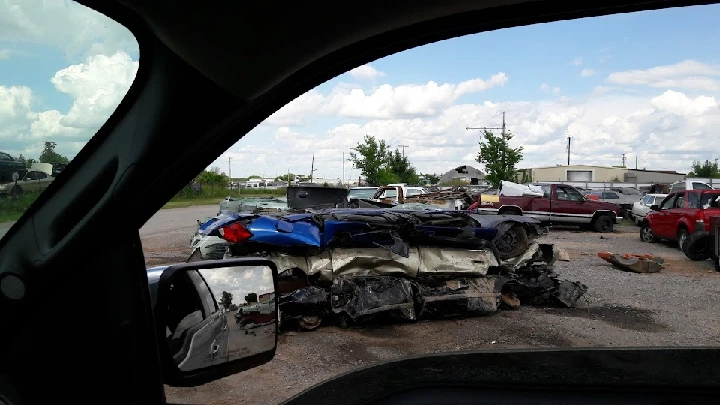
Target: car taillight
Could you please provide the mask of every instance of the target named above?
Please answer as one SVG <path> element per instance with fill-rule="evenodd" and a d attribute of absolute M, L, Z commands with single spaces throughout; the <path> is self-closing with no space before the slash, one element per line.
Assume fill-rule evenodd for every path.
<path fill-rule="evenodd" d="M 253 236 L 253 235 L 245 226 L 238 222 L 236 222 L 219 228 L 218 230 L 221 237 L 227 241 L 233 243 L 238 243 L 243 242 L 247 240 Z"/>

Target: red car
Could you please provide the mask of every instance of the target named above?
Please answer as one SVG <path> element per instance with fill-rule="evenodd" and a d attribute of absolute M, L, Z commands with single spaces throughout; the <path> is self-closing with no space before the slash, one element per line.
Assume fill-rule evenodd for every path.
<path fill-rule="evenodd" d="M 709 231 L 711 217 L 720 215 L 720 190 L 684 190 L 669 194 L 659 205 L 653 205 L 641 224 L 640 237 L 643 242 L 656 242 L 662 239 L 666 240 L 677 241 L 681 251 L 689 236 L 696 233 Z"/>

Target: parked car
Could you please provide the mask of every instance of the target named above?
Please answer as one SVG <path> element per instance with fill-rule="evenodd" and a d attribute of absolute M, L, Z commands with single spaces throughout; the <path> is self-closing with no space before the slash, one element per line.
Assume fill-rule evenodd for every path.
<path fill-rule="evenodd" d="M 5 195 L 9 195 L 16 198 L 27 192 L 39 193 L 45 189 L 55 178 L 42 171 L 36 170 L 28 170 L 22 178 L 16 182 L 0 184 L 0 196 Z"/>
<path fill-rule="evenodd" d="M 591 190 L 589 193 L 585 194 L 588 198 L 593 200 L 617 204 L 621 207 L 620 215 L 623 217 L 631 218 L 632 206 L 642 198 L 641 193 L 635 189 L 636 193 L 629 192 L 627 193 L 623 193 L 611 190 Z M 625 190 L 623 189 L 614 189 L 617 190 Z"/>
<path fill-rule="evenodd" d="M 635 224 L 639 226 L 642 222 L 647 214 L 647 213 L 651 211 L 651 206 L 655 205 L 659 205 L 666 196 L 667 198 L 667 194 L 647 194 L 639 201 L 634 203 L 631 213 L 632 219 Z"/>
<path fill-rule="evenodd" d="M 12 175 L 18 171 L 26 169 L 25 163 L 19 160 L 4 152 L 0 152 L 0 184 L 5 183 L 9 183 L 13 181 Z"/>
<path fill-rule="evenodd" d="M 670 194 L 658 205 L 650 206 L 651 212 L 649 212 L 641 223 L 640 237 L 643 242 L 656 242 L 660 240 L 666 240 L 677 241 L 679 247 L 682 251 L 687 239 L 694 233 L 707 231 L 710 223 L 710 217 L 720 215 L 720 190 L 685 190 Z"/>
<path fill-rule="evenodd" d="M 702 181 L 698 180 L 694 180 L 689 180 L 680 181 L 673 183 L 670 187 L 670 193 L 678 192 L 684 190 L 713 190 L 713 187 L 706 183 Z"/>
<path fill-rule="evenodd" d="M 621 223 L 620 205 L 605 202 L 593 201 L 588 199 L 572 186 L 565 184 L 537 184 L 543 191 L 543 196 L 509 196 L 501 195 L 493 201 L 481 200 L 486 194 L 481 194 L 478 211 L 494 212 L 503 215 L 526 215 L 539 220 L 544 223 L 549 223 L 567 225 L 575 225 L 585 228 L 592 228 L 598 232 L 612 232 L 615 224 Z"/>

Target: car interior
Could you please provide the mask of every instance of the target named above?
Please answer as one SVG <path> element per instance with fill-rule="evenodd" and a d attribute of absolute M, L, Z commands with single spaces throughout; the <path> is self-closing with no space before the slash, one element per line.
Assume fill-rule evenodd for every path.
<path fill-rule="evenodd" d="M 162 367 L 155 327 L 139 228 L 197 174 L 244 135 L 281 107 L 310 89 L 357 66 L 414 47 L 458 36 L 510 27 L 609 14 L 711 3 L 706 1 L 620 0 L 573 2 L 550 0 L 493 0 L 386 2 L 372 0 L 355 4 L 281 3 L 268 2 L 180 3 L 161 0 L 77 0 L 82 4 L 107 15 L 132 31 L 139 44 L 142 62 L 133 85 L 112 116 L 0 241 L 0 313 L 2 320 L 0 359 L 0 405 L 17 405 L 70 401 L 74 403 L 166 403 Z M 431 355 L 389 362 L 339 376 L 288 400 L 289 404 L 343 404 L 506 403 L 717 403 L 719 351 L 715 348 L 600 348 L 478 352 Z"/>

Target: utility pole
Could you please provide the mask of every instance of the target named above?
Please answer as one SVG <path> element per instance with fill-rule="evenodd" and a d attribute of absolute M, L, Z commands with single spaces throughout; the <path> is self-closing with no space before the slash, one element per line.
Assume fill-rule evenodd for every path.
<path fill-rule="evenodd" d="M 231 167 L 231 163 L 232 157 L 228 157 L 228 176 L 232 182 Z"/>
<path fill-rule="evenodd" d="M 466 127 L 466 130 L 501 130 L 502 132 L 503 137 L 506 133 L 506 128 L 505 113 L 503 110 L 502 115 L 502 126 L 500 127 Z"/>
<path fill-rule="evenodd" d="M 314 153 L 312 156 L 311 170 L 310 175 L 310 183 L 313 183 L 313 174 L 317 169 L 314 168 Z"/>
<path fill-rule="evenodd" d="M 569 167 L 570 163 L 570 159 L 571 143 L 571 138 L 569 135 L 567 139 L 568 140 L 567 149 L 567 164 Z"/>
<path fill-rule="evenodd" d="M 466 130 L 481 130 L 485 131 L 490 130 L 497 130 L 497 129 L 501 130 L 502 138 L 505 139 L 506 133 L 506 128 L 505 111 L 502 111 L 502 123 L 501 127 L 466 127 Z M 505 150 L 503 150 L 502 163 L 503 167 L 504 167 L 506 159 L 505 158 Z"/>
<path fill-rule="evenodd" d="M 345 185 L 345 155 L 343 151 L 342 156 L 342 184 Z"/>
<path fill-rule="evenodd" d="M 397 145 L 402 148 L 402 153 L 404 159 L 405 156 L 405 148 L 410 147 L 407 145 Z"/>
<path fill-rule="evenodd" d="M 625 155 L 627 155 L 623 153 L 622 156 L 622 167 L 625 167 L 626 159 Z"/>
<path fill-rule="evenodd" d="M 639 169 L 638 168 L 638 157 L 636 154 L 636 160 L 635 158 L 636 163 L 635 166 L 635 170 Z"/>

